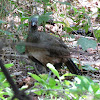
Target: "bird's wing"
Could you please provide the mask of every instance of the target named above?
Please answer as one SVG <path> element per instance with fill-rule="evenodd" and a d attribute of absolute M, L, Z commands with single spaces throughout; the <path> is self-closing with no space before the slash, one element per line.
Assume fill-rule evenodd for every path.
<path fill-rule="evenodd" d="M 57 56 L 55 57 L 60 56 L 58 57 L 63 56 L 70 56 L 70 53 L 68 48 L 65 44 L 61 39 L 56 37 L 49 34 L 47 34 L 43 32 L 43 34 L 41 31 L 40 35 L 41 34 L 40 36 L 41 44 L 43 43 L 45 46 L 45 47 L 52 56 Z M 44 34 L 45 34 L 45 35 L 44 36 Z"/>

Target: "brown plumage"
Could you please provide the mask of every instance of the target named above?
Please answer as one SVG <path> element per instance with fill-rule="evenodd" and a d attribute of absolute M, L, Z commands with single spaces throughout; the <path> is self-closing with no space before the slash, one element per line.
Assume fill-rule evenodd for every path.
<path fill-rule="evenodd" d="M 51 63 L 52 64 L 57 68 L 61 67 L 62 63 L 66 63 L 65 64 L 68 68 L 71 73 L 76 74 L 81 74 L 80 70 L 77 67 L 74 63 L 70 58 L 70 53 L 69 49 L 61 39 L 51 35 L 44 32 L 38 32 L 37 27 L 38 29 L 37 22 L 38 24 L 38 19 L 36 18 L 32 18 L 30 22 L 29 23 L 29 31 L 28 36 L 26 40 L 27 43 L 29 43 L 29 45 L 26 45 L 26 53 L 27 53 L 29 58 L 33 61 L 38 63 L 44 66 L 46 66 L 47 63 Z"/>

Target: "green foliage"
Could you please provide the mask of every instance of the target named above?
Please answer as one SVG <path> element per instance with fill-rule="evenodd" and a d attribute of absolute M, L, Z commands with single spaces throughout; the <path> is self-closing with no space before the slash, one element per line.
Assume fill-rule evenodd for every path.
<path fill-rule="evenodd" d="M 24 42 L 20 42 L 20 43 L 16 45 L 16 47 L 17 51 L 21 54 L 25 52 L 25 43 Z"/>
<path fill-rule="evenodd" d="M 21 22 L 22 22 L 29 18 L 30 17 L 26 17 L 24 16 L 22 17 L 21 18 Z"/>
<path fill-rule="evenodd" d="M 69 33 L 70 32 L 74 30 L 75 31 L 79 30 L 77 29 L 82 29 L 86 31 L 86 33 L 91 26 L 91 21 L 88 15 L 89 14 L 91 14 L 91 12 L 87 12 L 84 7 L 83 7 L 79 9 L 77 9 L 77 8 L 73 6 L 69 3 L 67 1 L 63 2 L 59 1 L 54 1 L 54 4 L 50 3 L 50 1 L 48 0 L 34 0 L 38 3 L 43 4 L 44 13 L 42 15 L 38 16 L 39 18 L 39 26 L 41 23 L 44 27 L 45 30 L 45 25 L 48 20 L 52 18 L 49 16 L 53 13 L 52 11 L 48 11 L 47 9 L 48 5 L 49 7 L 53 7 L 56 12 L 57 10 L 56 4 L 58 3 L 62 5 L 66 5 L 67 6 L 66 15 L 65 12 L 60 13 L 62 14 L 57 14 L 63 18 L 69 17 L 70 18 L 74 21 L 72 22 L 79 23 L 73 27 L 68 27 L 68 23 L 67 23 L 63 21 L 59 22 L 61 21 L 57 21 L 56 23 L 60 23 L 64 25 L 63 30 L 64 30 Z M 20 16 L 21 20 L 21 24 L 17 27 L 17 32 L 20 32 L 18 31 L 25 29 L 23 28 L 28 26 L 28 23 L 24 23 L 25 20 L 34 16 L 34 15 L 30 17 L 29 17 L 30 13 L 29 10 L 26 10 L 19 6 L 18 5 L 17 3 L 11 0 L 8 1 L 14 6 L 19 8 L 18 10 L 17 8 L 18 16 Z M 81 41 L 80 42 L 81 37 L 78 42 L 82 47 L 84 50 L 88 48 L 88 47 L 84 47 L 85 44 Z M 12 35 L 13 34 L 7 31 L 1 30 L 0 30 L 3 34 L 4 33 L 8 35 Z M 99 34 L 99 30 L 95 35 L 99 43 L 100 38 Z M 73 9 L 74 13 L 70 14 L 70 9 Z M 96 45 L 96 44 L 92 42 L 93 43 L 92 46 L 89 47 L 92 47 L 94 48 Z M 19 51 L 20 46 L 16 46 L 16 47 L 18 50 Z M 6 22 L 1 20 L 0 23 L 4 23 Z M 82 23 L 82 26 L 84 27 L 82 27 L 78 24 Z M 73 16 L 77 16 L 77 17 L 73 19 Z M 24 33 L 23 31 L 23 36 L 26 37 L 26 35 L 24 36 L 25 31 Z M 90 45 L 91 39 L 89 43 L 88 41 L 89 45 L 88 46 Z M 21 50 L 21 52 L 23 51 L 24 53 L 24 50 Z M 71 37 L 69 36 L 71 35 L 67 36 L 67 37 Z M 23 48 L 25 47 L 21 47 L 21 49 Z M 14 37 L 13 35 L 12 39 Z M 12 11 L 14 10 L 13 8 Z M 15 15 L 16 17 L 16 14 Z M 81 42 L 83 43 L 80 43 Z M 93 46 L 94 44 L 94 47 Z"/>
<path fill-rule="evenodd" d="M 71 89 L 72 93 L 77 93 L 77 94 L 81 95 L 80 98 L 82 98 L 85 99 L 86 98 L 88 99 L 88 95 L 92 95 L 93 98 L 93 100 L 95 100 L 96 99 L 96 100 L 99 100 L 100 99 L 100 97 L 98 98 L 98 96 L 97 95 L 100 95 L 100 86 L 96 83 L 93 82 L 90 78 L 87 77 L 84 77 L 84 76 L 78 76 L 75 78 L 75 87 L 77 87 L 78 89 Z M 97 87 L 95 88 L 95 86 Z M 97 99 L 98 98 L 98 99 Z M 79 99 L 78 100 L 79 100 Z"/>
<path fill-rule="evenodd" d="M 99 42 L 100 44 L 100 28 L 99 30 L 95 30 L 94 32 L 96 39 L 97 37 L 97 42 Z"/>
<path fill-rule="evenodd" d="M 12 67 L 14 64 L 12 63 L 8 64 L 5 64 L 5 67 L 8 68 Z"/>
<path fill-rule="evenodd" d="M 68 76 L 75 76 L 71 74 L 65 74 L 61 76 L 60 76 L 58 72 L 53 66 L 49 64 L 48 67 L 54 74 L 58 79 L 55 79 L 51 77 L 48 75 L 37 75 L 29 73 L 37 82 L 35 83 L 34 90 L 37 90 L 33 93 L 35 93 L 39 95 L 44 95 L 45 93 L 45 97 L 48 100 L 62 98 L 60 99 L 69 100 L 71 99 L 76 100 L 85 99 L 88 95 L 89 94 L 93 95 L 94 99 L 95 100 L 99 100 L 100 98 L 100 88 L 99 84 L 95 83 L 90 79 L 86 77 L 82 76 L 77 76 L 73 82 L 66 80 L 61 80 Z M 57 21 L 54 23 L 59 23 L 63 25 L 63 30 L 69 33 L 69 32 L 74 31 L 76 32 L 77 30 L 82 29 L 86 31 L 86 33 L 91 26 L 91 21 L 89 15 L 91 12 L 85 10 L 85 8 L 83 7 L 79 9 L 78 8 L 73 6 L 72 4 L 65 1 L 66 2 L 55 1 L 53 4 L 48 1 L 50 0 L 35 0 L 37 3 L 42 4 L 43 4 L 43 8 L 44 10 L 43 14 L 42 14 L 36 17 L 39 17 L 39 26 L 41 23 L 45 27 L 46 22 L 50 19 L 51 19 L 50 15 L 57 12 L 58 10 L 56 4 L 58 3 L 62 5 L 66 5 L 67 7 L 67 8 L 66 12 L 57 13 L 57 15 L 61 17 L 61 18 L 65 18 L 67 17 L 71 19 L 72 19 L 73 23 L 76 23 L 76 25 L 72 27 L 70 27 L 69 23 L 65 21 Z M 7 17 L 9 15 L 7 14 L 12 14 L 12 16 L 18 16 L 21 20 L 20 24 L 16 25 L 13 26 L 14 32 L 6 30 L 4 26 L 2 29 L 1 25 L 8 24 L 6 21 L 0 20 L 0 33 L 1 33 L 10 37 L 8 38 L 15 41 L 15 32 L 19 35 L 17 36 L 23 35 L 24 39 L 28 36 L 26 36 L 28 28 L 28 23 L 25 23 L 25 22 L 28 18 L 30 22 L 30 19 L 35 15 L 31 16 L 33 9 L 35 9 L 35 7 L 34 6 L 30 4 L 29 6 L 23 4 L 23 7 L 18 4 L 17 2 L 10 0 L 7 1 L 1 0 L 2 1 L 0 5 L 0 18 L 3 19 Z M 7 95 L 12 96 L 12 93 L 10 87 L 5 78 L 2 72 L 0 72 L 0 99 L 6 100 L 5 99 L 3 96 L 3 95 Z M 78 44 L 81 45 L 83 50 L 87 50 L 89 48 L 96 48 L 97 44 L 96 41 L 87 39 L 88 38 L 81 38 L 78 40 Z M 20 43 L 16 45 L 16 49 L 17 49 L 19 53 L 21 53 L 25 52 L 25 45 L 26 44 L 22 43 L 21 44 L 22 40 L 20 40 L 21 42 Z M 96 37 L 98 42 L 100 42 L 100 30 L 96 30 L 94 31 L 95 37 Z M 86 70 L 91 70 L 93 71 L 96 70 L 88 65 L 84 66 L 86 67 L 82 67 Z M 73 35 L 66 34 L 61 37 L 73 37 Z M 8 68 L 14 65 L 12 64 L 6 64 L 5 66 Z M 54 11 L 49 10 L 48 12 L 47 8 L 48 6 L 54 9 L 52 10 Z M 73 9 L 74 12 L 72 13 L 71 14 L 70 9 Z M 8 97 L 7 100 L 10 100 Z M 16 12 L 15 10 L 16 8 Z"/>
<path fill-rule="evenodd" d="M 82 48 L 84 51 L 88 49 L 89 48 L 94 48 L 95 49 L 97 45 L 96 41 L 94 40 L 90 40 L 86 38 L 82 37 L 78 39 L 78 44 L 82 46 Z"/>
<path fill-rule="evenodd" d="M 61 100 L 68 100 L 66 99 L 70 100 L 72 98 L 73 100 L 76 99 L 74 100 L 78 100 L 82 98 L 84 99 L 89 97 L 88 96 L 89 94 L 93 95 L 93 98 L 99 98 L 100 100 L 100 97 L 97 95 L 100 95 L 100 87 L 98 83 L 93 82 L 90 78 L 83 76 L 81 76 L 77 75 L 74 80 L 73 82 L 66 80 L 65 81 L 65 77 L 70 76 L 75 76 L 72 74 L 67 74 L 69 73 L 62 75 L 63 76 L 58 75 L 58 71 L 55 69 L 53 65 L 49 64 L 47 66 L 49 67 L 52 72 L 53 70 L 54 76 L 55 74 L 58 78 L 59 79 L 55 79 L 53 78 L 48 75 L 38 75 L 40 76 L 30 73 L 28 74 L 30 75 L 36 80 L 38 81 L 36 82 L 35 83 L 34 87 L 33 89 L 35 94 L 40 95 L 46 95 L 46 98 L 44 98 L 45 100 L 48 96 L 48 100 L 51 99 L 52 99 L 53 96 L 54 99 L 58 99 L 63 97 L 63 99 Z"/>
<path fill-rule="evenodd" d="M 48 20 L 51 19 L 50 16 L 52 13 L 53 12 L 49 12 L 44 14 L 40 16 L 39 17 L 38 22 L 39 26 L 41 24 L 45 25 Z"/>
<path fill-rule="evenodd" d="M 35 0 L 36 2 L 41 3 L 48 3 L 50 1 L 48 0 Z"/>
<path fill-rule="evenodd" d="M 9 84 L 6 79 L 4 74 L 2 73 L 4 72 L 0 72 L 0 100 L 3 99 L 1 100 L 5 100 L 4 95 L 7 95 L 8 96 L 7 100 L 10 100 L 13 95 L 12 91 Z M 12 64 L 5 64 L 4 66 L 7 68 L 12 67 L 14 65 Z"/>
<path fill-rule="evenodd" d="M 0 32 L 5 33 L 7 35 L 11 35 L 13 34 L 7 31 L 4 31 L 0 29 Z"/>
<path fill-rule="evenodd" d="M 59 73 L 58 72 L 52 64 L 48 63 L 47 66 L 58 78 L 59 80 Z"/>
<path fill-rule="evenodd" d="M 36 74 L 28 73 L 30 75 L 36 80 L 41 83 L 43 83 L 43 80 L 38 76 Z"/>
<path fill-rule="evenodd" d="M 82 68 L 88 71 L 94 71 L 98 70 L 94 68 L 89 65 L 84 65 L 86 66 L 82 66 Z"/>

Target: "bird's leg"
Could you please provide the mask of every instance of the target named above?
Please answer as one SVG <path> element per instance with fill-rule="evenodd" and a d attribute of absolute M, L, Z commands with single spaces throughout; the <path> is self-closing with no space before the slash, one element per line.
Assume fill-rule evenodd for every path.
<path fill-rule="evenodd" d="M 40 73 L 37 68 L 37 67 L 36 63 L 32 62 L 32 64 L 37 75 L 41 74 Z"/>
<path fill-rule="evenodd" d="M 48 73 L 47 69 L 43 66 L 44 72 L 46 75 Z"/>
<path fill-rule="evenodd" d="M 48 71 L 46 67 L 36 62 L 35 63 L 34 68 L 37 74 L 42 74 L 43 73 L 47 74 L 48 72 Z"/>

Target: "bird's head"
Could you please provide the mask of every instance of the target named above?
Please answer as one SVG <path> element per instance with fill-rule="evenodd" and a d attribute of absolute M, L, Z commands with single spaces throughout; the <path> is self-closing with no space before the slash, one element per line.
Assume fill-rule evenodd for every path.
<path fill-rule="evenodd" d="M 31 17 L 29 20 L 29 30 L 37 30 L 38 24 L 38 17 L 36 15 L 35 17 Z"/>
<path fill-rule="evenodd" d="M 31 21 L 31 27 L 36 27 L 38 23 L 38 18 L 32 18 Z"/>

